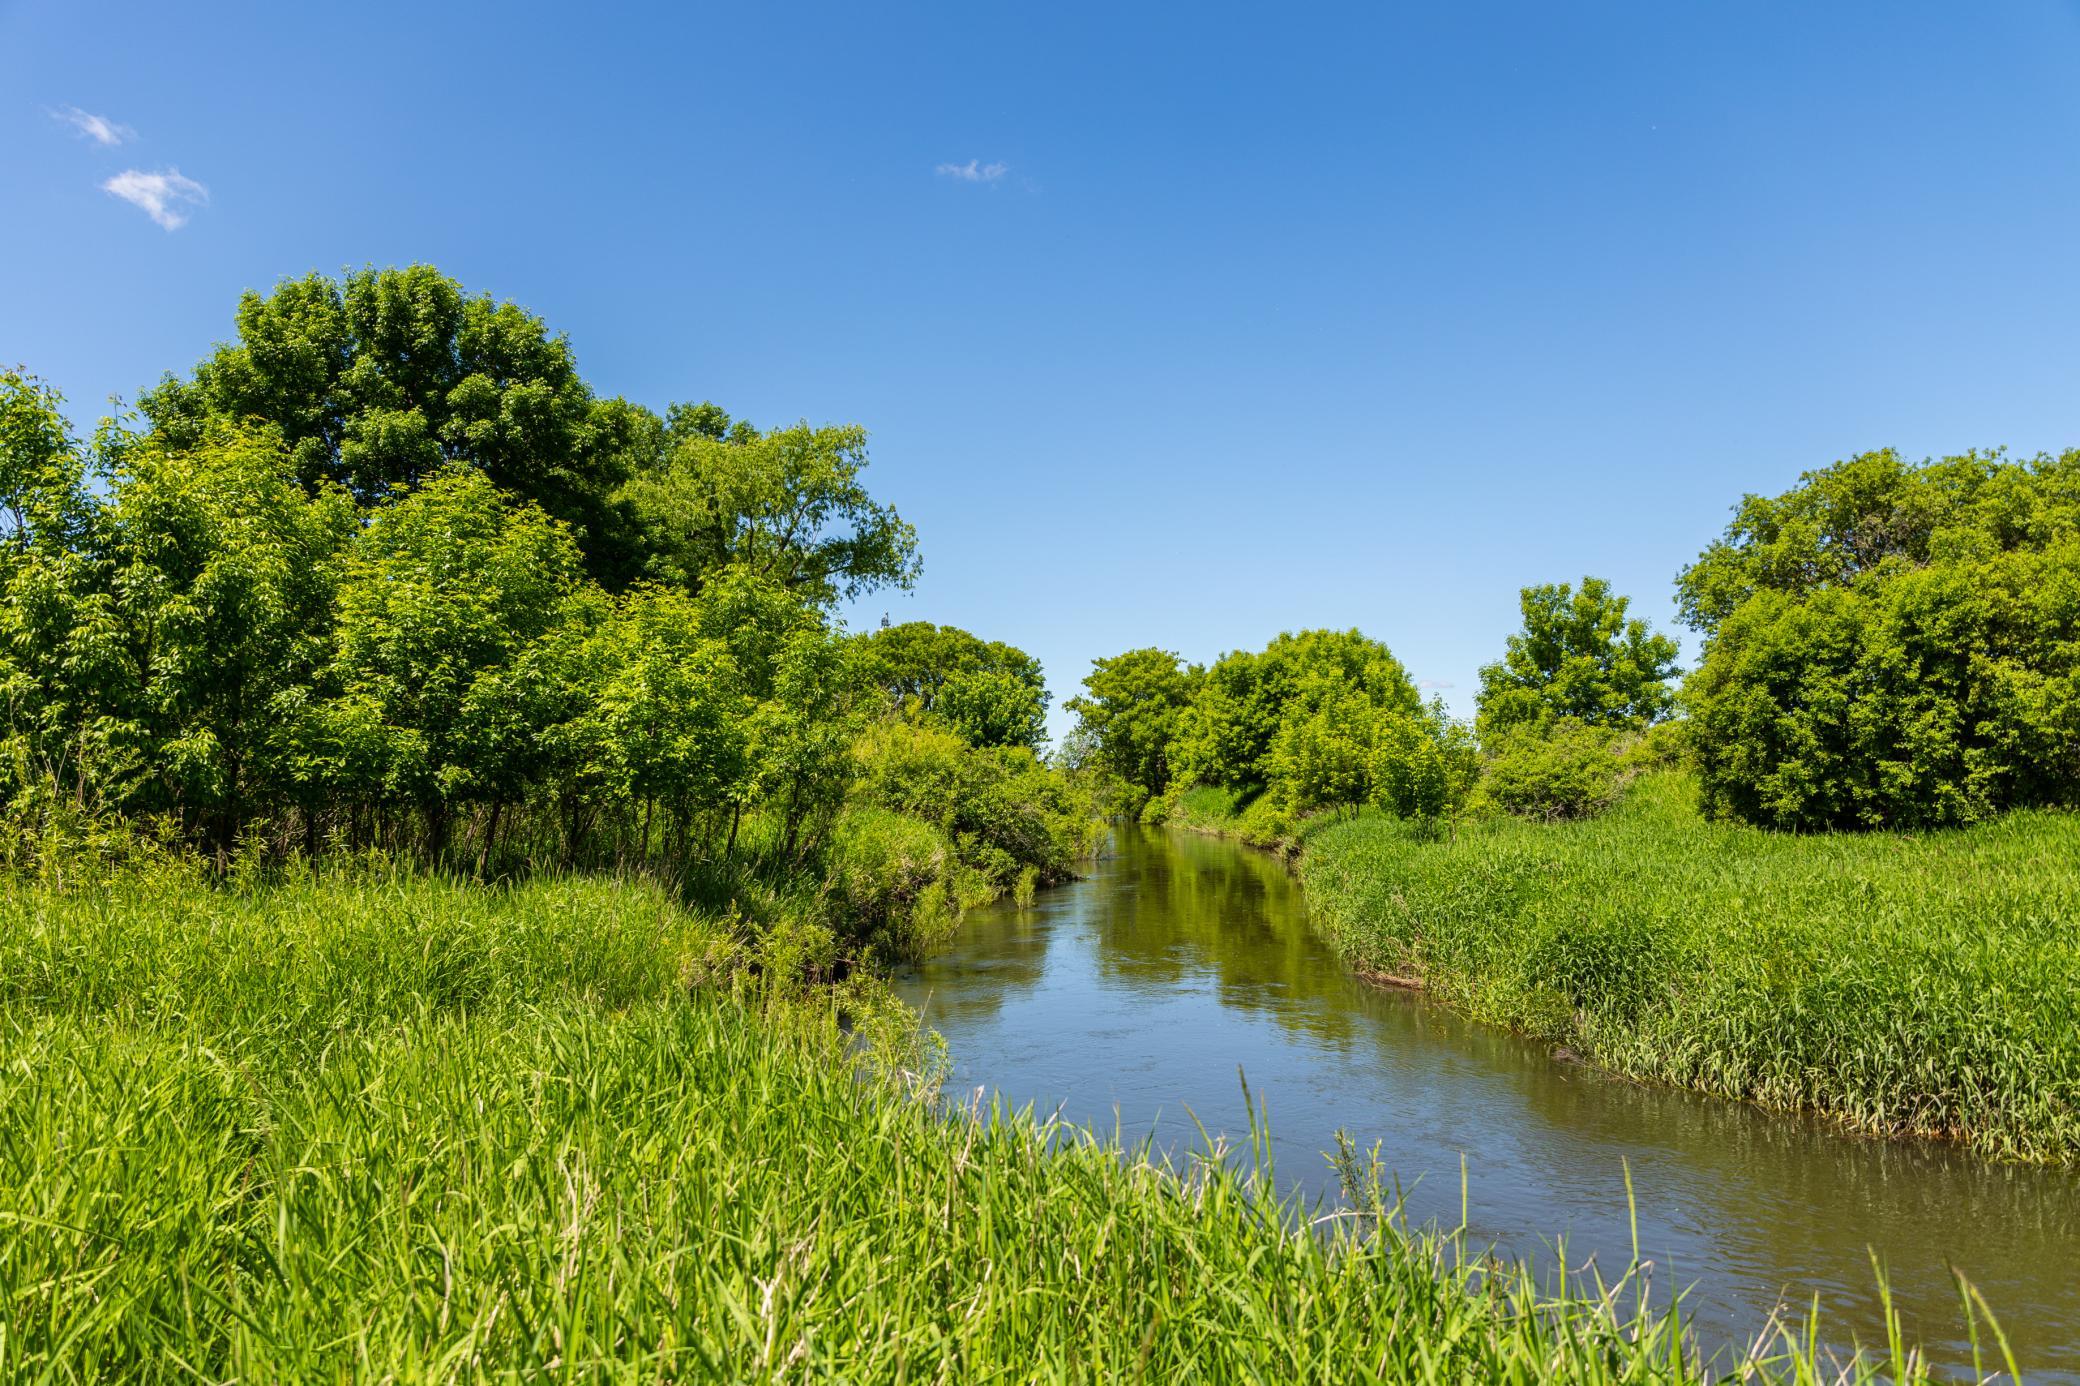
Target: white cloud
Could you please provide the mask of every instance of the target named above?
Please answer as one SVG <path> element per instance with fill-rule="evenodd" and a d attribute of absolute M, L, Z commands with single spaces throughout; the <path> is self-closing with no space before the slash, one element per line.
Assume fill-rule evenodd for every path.
<path fill-rule="evenodd" d="M 1455 687 L 1453 682 L 1426 678 L 1418 681 L 1418 688 L 1422 690 L 1449 690 Z"/>
<path fill-rule="evenodd" d="M 1002 178 L 1009 170 L 1007 164 L 1000 162 L 984 164 L 974 158 L 965 164 L 943 163 L 936 166 L 935 172 L 940 175 L 971 183 L 993 183 Z"/>
<path fill-rule="evenodd" d="M 206 187 L 172 169 L 156 172 L 145 172 L 133 169 L 122 172 L 101 185 L 105 191 L 142 209 L 162 228 L 172 231 L 186 223 L 187 216 L 184 206 L 207 204 L 209 195 Z"/>
<path fill-rule="evenodd" d="M 51 112 L 53 118 L 73 126 L 79 133 L 105 147 L 117 146 L 135 137 L 136 132 L 130 127 L 112 121 L 101 115 L 90 113 L 73 106 L 67 106 Z"/>

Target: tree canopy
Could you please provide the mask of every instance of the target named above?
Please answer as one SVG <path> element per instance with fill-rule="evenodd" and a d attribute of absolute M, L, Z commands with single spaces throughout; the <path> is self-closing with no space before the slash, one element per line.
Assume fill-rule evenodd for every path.
<path fill-rule="evenodd" d="M 651 432 L 643 412 L 616 400 L 599 400 L 580 377 L 568 341 L 518 305 L 470 293 L 429 265 L 352 271 L 338 281 L 318 273 L 282 282 L 270 294 L 244 293 L 236 314 L 237 340 L 219 346 L 185 379 L 169 376 L 139 398 L 144 414 L 173 447 L 191 445 L 210 421 L 269 423 L 279 431 L 295 473 L 307 487 L 336 483 L 367 504 L 412 487 L 450 463 L 465 463 L 573 527 L 604 572 L 628 560 L 613 548 L 628 541 L 611 498 L 639 462 Z"/>
<path fill-rule="evenodd" d="M 1682 696 L 1708 806 L 1751 821 L 1786 828 L 1917 826 L 1968 822 L 2023 804 L 2071 804 L 2080 790 L 2080 451 L 2018 463 L 1976 453 L 1909 466 L 1888 452 L 1863 455 L 1806 476 L 1783 496 L 1744 499 L 1725 535 L 1678 579 L 1685 612 L 1710 638 Z"/>
<path fill-rule="evenodd" d="M 1092 745 L 1097 763 L 1145 794 L 1159 794 L 1171 783 L 1173 747 L 1203 671 L 1185 667 L 1175 653 L 1155 648 L 1145 648 L 1094 660 L 1092 672 L 1083 680 L 1084 694 L 1068 700 L 1064 707 L 1076 714 Z"/>
<path fill-rule="evenodd" d="M 466 290 L 429 265 L 287 279 L 267 294 L 243 294 L 235 317 L 236 340 L 219 346 L 184 378 L 169 375 L 139 399 L 154 434 L 173 450 L 197 445 L 212 427 L 268 425 L 279 435 L 295 476 L 311 491 L 336 484 L 366 507 L 400 497 L 446 468 L 465 465 L 569 528 L 591 576 L 615 590 L 642 576 L 696 593 L 712 572 L 743 567 L 819 604 L 915 579 L 918 569 L 915 530 L 865 489 L 866 435 L 860 427 L 794 425 L 763 433 L 711 404 L 671 406 L 663 417 L 619 398 L 599 398 L 580 376 L 568 341 L 520 306 Z"/>
<path fill-rule="evenodd" d="M 1521 590 L 1522 629 L 1508 638 L 1504 658 L 1481 668 L 1477 726 L 1484 740 L 1522 729 L 1539 729 L 1564 719 L 1614 729 L 1642 728 L 1668 714 L 1675 698 L 1670 685 L 1678 651 L 1675 641 L 1653 632 L 1645 621 L 1627 616 L 1629 598 L 1615 594 L 1603 579 L 1584 577 L 1578 590 L 1566 583 L 1531 586 Z"/>
<path fill-rule="evenodd" d="M 1039 660 L 1004 642 L 986 641 L 956 627 L 910 622 L 870 632 L 860 638 L 859 666 L 868 682 L 883 692 L 892 708 L 917 718 L 936 721 L 959 733 L 970 745 L 1038 747 L 1045 739 L 1045 715 L 1049 697 Z"/>
<path fill-rule="evenodd" d="M 645 572 L 658 580 L 696 590 L 706 572 L 739 566 L 822 604 L 884 586 L 910 587 L 919 572 L 915 531 L 893 508 L 874 500 L 859 478 L 866 464 L 866 432 L 856 426 L 812 427 L 805 422 L 763 433 L 709 404 L 673 407 L 665 424 L 662 456 L 637 470 L 618 494 L 643 538 Z"/>

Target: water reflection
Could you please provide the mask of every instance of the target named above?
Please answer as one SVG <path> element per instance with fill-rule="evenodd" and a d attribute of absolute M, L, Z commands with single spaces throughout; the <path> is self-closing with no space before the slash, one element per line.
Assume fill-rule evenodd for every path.
<path fill-rule="evenodd" d="M 1234 1135 L 1248 1130 L 1237 1069 L 1269 1110 L 1279 1178 L 1319 1197 L 1336 1196 L 1323 1156 L 1339 1126 L 1380 1152 L 1403 1186 L 1416 1221 L 1458 1222 L 1463 1154 L 1475 1235 L 1551 1265 L 1553 1239 L 1564 1238 L 1569 1262 L 1621 1267 L 1631 1254 L 1624 1167 L 1633 1172 L 1643 1253 L 1657 1261 L 1659 1283 L 1693 1285 L 1687 1304 L 1708 1342 L 1745 1341 L 1782 1296 L 1798 1309 L 1817 1291 L 1831 1320 L 1868 1343 L 1885 1336 L 1866 1247 L 1878 1250 L 1909 1328 L 1938 1353 L 1966 1352 L 1950 1263 L 1981 1286 L 2027 1364 L 2080 1380 L 2080 1182 L 2071 1173 L 1990 1166 L 1944 1148 L 1852 1140 L 1817 1125 L 1620 1080 L 1554 1061 L 1540 1046 L 1467 1022 L 1424 1000 L 1353 980 L 1306 927 L 1299 891 L 1275 860 L 1215 839 L 1128 829 L 1090 878 L 1017 909 L 1006 906 L 971 918 L 952 948 L 902 979 L 907 996 L 948 1039 L 959 1087 L 986 1086 L 1087 1124 L 1173 1148 L 1196 1138 L 1193 1120 Z"/>

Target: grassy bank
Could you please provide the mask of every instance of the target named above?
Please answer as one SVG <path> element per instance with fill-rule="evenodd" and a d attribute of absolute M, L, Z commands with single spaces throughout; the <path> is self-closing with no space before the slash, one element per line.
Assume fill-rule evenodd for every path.
<path fill-rule="evenodd" d="M 871 995 L 818 989 L 784 999 L 749 974 L 734 931 L 640 884 L 555 879 L 495 890 L 378 873 L 304 875 L 249 889 L 213 887 L 169 867 L 67 892 L 0 884 L 0 1374 L 10 1379 L 471 1379 L 512 1376 L 739 1379 L 1678 1380 L 1694 1377 L 1670 1321 L 1627 1311 L 1629 1292 L 1554 1301 L 1458 1248 L 1342 1216 L 1309 1233 L 1247 1181 L 1211 1166 L 1182 1179 L 1001 1113 L 947 1115 L 859 1059 L 831 1012 L 873 1013 Z M 1812 1376 L 1814 1363 L 1781 1359 L 1768 1374 Z"/>
<path fill-rule="evenodd" d="M 1638 780 L 1616 810 L 1591 822 L 1549 825 L 1500 818 L 1464 824 L 1450 840 L 1429 840 L 1381 816 L 1327 825 L 1309 835 L 1300 868 L 1316 924 L 1354 966 L 1412 978 L 1471 1015 L 1531 1032 L 1619 1072 L 1788 1109 L 1814 1110 L 1869 1132 L 1957 1138 L 1990 1155 L 2049 1162 L 2080 1160 L 2080 815 L 2024 812 L 1968 830 L 1917 834 L 1786 835 L 1703 821 L 1687 778 L 1667 771 Z"/>

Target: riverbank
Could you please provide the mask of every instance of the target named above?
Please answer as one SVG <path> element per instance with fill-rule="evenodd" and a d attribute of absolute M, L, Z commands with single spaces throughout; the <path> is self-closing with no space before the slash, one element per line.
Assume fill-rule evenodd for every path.
<path fill-rule="evenodd" d="M 1991 1157 L 2055 1164 L 2080 1159 L 2080 815 L 2032 812 L 1963 830 L 1917 834 L 1786 835 L 1703 820 L 1687 776 L 1661 771 L 1636 780 L 1615 810 L 1587 823 L 1541 824 L 1506 818 L 1475 819 L 1438 840 L 1376 814 L 1312 826 L 1297 864 L 1316 926 L 1352 967 L 1416 984 L 1469 1015 L 1527 1033 L 1617 1073 L 1828 1118 L 1869 1134 L 1955 1140 Z"/>
<path fill-rule="evenodd" d="M 60 893 L 17 881 L 0 886 L 0 1346 L 8 1375 L 95 1379 L 153 1376 L 173 1362 L 206 1379 L 523 1376 L 1060 1379 L 1695 1380 L 1671 1322 L 1588 1285 L 1556 1300 L 1455 1242 L 1420 1239 L 1347 1212 L 1307 1232 L 1264 1189 L 1216 1163 L 1177 1177 L 1109 1147 L 1000 1112 L 951 1113 L 918 1098 L 899 1048 L 865 1067 L 836 1016 L 895 1045 L 872 982 L 781 991 L 731 922 L 692 913 L 644 882 L 554 878 L 492 888 L 384 872 L 290 872 L 270 885 L 218 886 L 165 866 Z M 1359 1214 L 1378 1192 L 1360 1177 L 1351 1186 Z M 1764 1375 L 1798 1374 L 1782 1357 Z"/>

